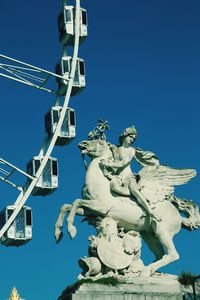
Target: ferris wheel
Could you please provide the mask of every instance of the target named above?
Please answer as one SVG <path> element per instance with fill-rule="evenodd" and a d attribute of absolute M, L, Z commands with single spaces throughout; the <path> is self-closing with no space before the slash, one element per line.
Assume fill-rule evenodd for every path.
<path fill-rule="evenodd" d="M 40 68 L 12 58 L 4 55 L 0 53 L 0 75 L 7 78 L 40 90 L 55 94 L 55 103 L 45 115 L 45 128 L 46 134 L 42 145 L 38 153 L 28 162 L 26 171 L 21 170 L 20 168 L 0 157 L 0 177 L 1 181 L 18 190 L 19 193 L 13 205 L 6 206 L 0 214 L 0 244 L 8 246 L 19 246 L 28 242 L 32 237 L 32 211 L 30 207 L 24 206 L 30 195 L 35 196 L 39 195 L 46 196 L 54 192 L 58 187 L 58 162 L 56 158 L 51 156 L 55 146 L 61 146 L 69 144 L 76 135 L 76 119 L 74 109 L 68 107 L 69 101 L 72 96 L 79 94 L 86 84 L 85 79 L 85 64 L 83 59 L 78 57 L 79 45 L 84 41 L 88 34 L 87 27 L 87 11 L 80 7 L 80 0 L 75 0 L 75 5 L 68 5 L 67 0 L 63 0 L 63 6 L 62 11 L 58 17 L 58 25 L 59 39 L 63 49 L 63 54 L 60 60 L 55 67 L 55 73 Z M 25 182 L 23 186 L 20 186 L 12 180 L 13 173 L 19 173 L 25 177 Z M 48 86 L 50 77 L 55 77 L 57 88 L 53 89 Z M 72 48 L 73 56 L 68 56 L 68 49 Z"/>

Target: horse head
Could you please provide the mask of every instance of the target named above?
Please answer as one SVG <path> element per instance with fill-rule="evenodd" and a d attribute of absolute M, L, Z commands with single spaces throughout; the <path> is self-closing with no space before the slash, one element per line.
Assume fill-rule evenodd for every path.
<path fill-rule="evenodd" d="M 97 139 L 93 140 L 89 140 L 83 141 L 78 144 L 79 149 L 80 148 L 82 155 L 87 155 L 92 158 L 101 157 L 104 153 L 108 151 L 109 149 L 108 145 L 106 141 L 101 139 Z"/>

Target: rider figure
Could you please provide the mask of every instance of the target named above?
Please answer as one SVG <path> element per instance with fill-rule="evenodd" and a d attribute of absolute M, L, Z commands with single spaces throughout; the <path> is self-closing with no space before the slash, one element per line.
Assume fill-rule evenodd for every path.
<path fill-rule="evenodd" d="M 134 126 L 127 128 L 123 132 L 119 137 L 119 141 L 120 145 L 118 147 L 112 144 L 111 148 L 113 155 L 114 160 L 102 160 L 101 163 L 103 167 L 109 168 L 113 168 L 115 171 L 115 176 L 109 175 L 105 169 L 105 173 L 111 180 L 110 185 L 111 189 L 119 194 L 126 196 L 133 195 L 136 199 L 139 204 L 145 209 L 147 213 L 157 221 L 161 221 L 160 217 L 155 214 L 149 204 L 145 198 L 141 193 L 138 188 L 137 179 L 136 181 L 136 176 L 131 169 L 131 165 L 132 161 L 136 158 L 141 165 L 147 165 L 151 164 L 152 165 L 159 164 L 159 162 L 155 155 L 152 155 L 152 152 L 145 152 L 139 149 L 136 149 L 131 146 L 135 140 L 137 135 L 137 131 Z M 142 152 L 146 154 L 150 153 L 150 161 L 145 164 L 145 159 L 137 157 L 137 151 L 140 157 Z"/>

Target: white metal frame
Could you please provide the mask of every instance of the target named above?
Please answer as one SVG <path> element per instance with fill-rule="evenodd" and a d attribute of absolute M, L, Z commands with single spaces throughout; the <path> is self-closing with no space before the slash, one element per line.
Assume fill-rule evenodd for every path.
<path fill-rule="evenodd" d="M 67 80 L 62 76 L 46 70 L 21 61 L 4 55 L 0 53 L 0 59 L 4 59 L 7 61 L 15 63 L 15 65 L 10 64 L 0 63 L 0 70 L 4 71 L 4 73 L 0 73 L 0 76 L 25 84 L 47 92 L 57 94 L 57 91 L 52 89 L 45 88 L 44 86 L 48 81 L 51 76 Z"/>
<path fill-rule="evenodd" d="M 80 11 L 80 0 L 76 0 L 75 26 L 75 38 L 73 56 L 72 61 L 72 65 L 70 73 L 69 81 L 67 86 L 67 90 L 63 104 L 59 120 L 55 131 L 53 135 L 50 140 L 45 139 L 41 149 L 39 155 L 43 155 L 43 160 L 36 174 L 36 178 L 31 178 L 32 180 L 29 186 L 26 191 L 22 190 L 19 195 L 14 204 L 15 208 L 14 212 L 12 214 L 9 219 L 0 231 L 0 239 L 8 229 L 24 205 L 31 193 L 43 171 L 48 160 L 50 156 L 55 144 L 63 122 L 68 105 L 71 94 L 74 79 L 75 71 L 77 61 L 78 53 L 79 43 Z M 56 105 L 59 100 L 57 97 L 56 101 Z M 66 0 L 64 0 L 63 3 L 65 6 Z M 15 170 L 19 170 L 19 169 L 15 167 Z M 19 78 L 17 81 L 21 81 Z M 20 170 L 21 174 L 23 171 Z M 56 73 L 55 75 L 59 77 Z M 36 69 L 38 68 L 33 67 Z"/>
<path fill-rule="evenodd" d="M 7 179 L 10 178 L 16 171 L 29 178 L 33 180 L 35 178 L 33 177 L 12 164 L 1 158 L 0 159 L 0 165 L 5 165 L 10 169 L 8 170 L 4 169 L 6 168 L 0 167 L 0 173 L 4 175 L 2 176 L 0 176 L 0 180 L 4 181 L 4 182 L 9 184 L 13 187 L 19 189 L 21 191 L 22 191 L 23 187 L 18 185 Z"/>

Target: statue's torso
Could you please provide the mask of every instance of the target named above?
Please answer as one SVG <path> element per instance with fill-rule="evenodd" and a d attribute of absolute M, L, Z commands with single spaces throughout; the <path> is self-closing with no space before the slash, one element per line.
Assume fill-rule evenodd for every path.
<path fill-rule="evenodd" d="M 131 168 L 131 164 L 135 158 L 135 149 L 131 147 L 127 148 L 122 146 L 117 148 L 117 152 L 118 160 L 124 162 L 124 166 L 120 168 L 117 169 L 116 173 L 118 176 L 119 174 L 122 179 L 123 183 L 125 183 L 130 176 L 134 176 L 133 175 Z"/>

